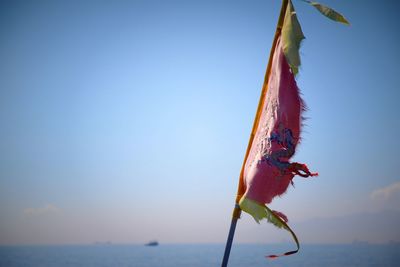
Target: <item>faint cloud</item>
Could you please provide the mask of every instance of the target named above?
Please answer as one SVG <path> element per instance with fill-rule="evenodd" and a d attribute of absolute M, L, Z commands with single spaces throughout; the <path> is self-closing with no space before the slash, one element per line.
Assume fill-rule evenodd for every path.
<path fill-rule="evenodd" d="M 371 192 L 370 197 L 373 199 L 388 199 L 392 196 L 397 194 L 400 193 L 400 182 L 396 182 L 388 186 L 374 190 L 375 191 Z"/>
<path fill-rule="evenodd" d="M 34 208 L 27 208 L 23 210 L 23 214 L 27 216 L 36 216 L 48 214 L 52 214 L 59 213 L 61 210 L 56 206 L 52 204 L 47 204 L 42 207 Z"/>

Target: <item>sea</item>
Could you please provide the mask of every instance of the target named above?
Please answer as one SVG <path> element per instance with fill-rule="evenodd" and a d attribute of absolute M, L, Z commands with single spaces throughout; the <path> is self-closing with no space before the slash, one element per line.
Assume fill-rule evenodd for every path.
<path fill-rule="evenodd" d="M 0 267 L 184 267 L 220 266 L 224 249 L 224 244 L 162 244 L 152 247 L 141 245 L 119 245 L 113 244 L 99 245 L 64 245 L 42 246 L 0 246 Z M 253 266 L 257 267 L 278 266 L 311 266 L 334 267 L 357 266 L 363 267 L 376 266 L 400 266 L 400 244 L 373 245 L 369 244 L 323 245 L 302 245 L 300 252 L 294 255 L 282 257 L 277 259 L 266 259 L 265 255 L 283 252 L 291 249 L 290 245 L 280 244 L 233 244 L 228 266 L 233 267 L 246 267 Z"/>

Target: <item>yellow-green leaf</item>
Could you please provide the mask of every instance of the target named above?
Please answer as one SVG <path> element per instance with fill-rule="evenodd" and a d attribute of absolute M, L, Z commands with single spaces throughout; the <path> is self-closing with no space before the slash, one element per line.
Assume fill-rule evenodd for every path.
<path fill-rule="evenodd" d="M 291 68 L 294 75 L 298 74 L 298 69 L 300 65 L 300 57 L 299 53 L 300 45 L 301 41 L 305 38 L 302 31 L 300 24 L 297 18 L 296 13 L 291 1 L 289 0 L 284 19 L 281 36 L 283 51 L 288 62 Z"/>
<path fill-rule="evenodd" d="M 307 2 L 313 6 L 321 13 L 332 20 L 342 23 L 346 25 L 350 25 L 350 24 L 345 17 L 331 8 L 323 5 L 316 2 L 306 1 Z"/>

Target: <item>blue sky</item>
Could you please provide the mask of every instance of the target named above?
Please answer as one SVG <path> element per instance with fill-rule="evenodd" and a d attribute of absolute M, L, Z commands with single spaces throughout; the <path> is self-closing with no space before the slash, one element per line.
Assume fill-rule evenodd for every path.
<path fill-rule="evenodd" d="M 238 177 L 255 113 L 280 6 L 280 1 L 194 1 L 1 1 L 0 9 L 0 244 L 43 244 L 86 243 L 108 240 L 117 243 L 142 243 L 155 238 L 163 242 L 225 242 L 236 190 Z M 400 179 L 397 168 L 400 142 L 396 135 L 400 130 L 398 106 L 400 68 L 398 3 L 394 1 L 327 1 L 322 2 L 344 14 L 352 24 L 348 27 L 332 22 L 301 1 L 293 1 L 306 38 L 301 47 L 302 65 L 297 80 L 309 109 L 301 143 L 294 160 L 307 163 L 312 170 L 320 173 L 319 177 L 306 180 L 295 178 L 296 187 L 270 205 L 288 215 L 293 228 L 315 218 L 332 218 L 389 212 L 400 222 Z M 260 226 L 244 214 L 237 231 L 236 242 L 271 242 L 289 239 L 284 231 L 269 235 L 274 228 L 264 223 Z M 350 236 L 339 228 L 334 230 L 340 238 L 313 236 L 311 228 L 297 234 L 308 242 L 347 242 L 355 238 L 386 243 L 388 234 L 400 241 L 398 227 L 387 228 L 381 236 Z"/>

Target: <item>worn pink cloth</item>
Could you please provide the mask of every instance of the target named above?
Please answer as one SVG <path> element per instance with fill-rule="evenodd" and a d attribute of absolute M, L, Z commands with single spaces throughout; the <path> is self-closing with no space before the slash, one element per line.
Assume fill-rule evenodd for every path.
<path fill-rule="evenodd" d="M 297 163 L 290 163 L 289 159 L 294 155 L 296 146 L 300 140 L 301 118 L 301 114 L 303 109 L 303 105 L 293 73 L 291 71 L 283 52 L 280 37 L 277 41 L 273 57 L 271 71 L 269 78 L 267 90 L 257 130 L 247 159 L 245 164 L 244 175 L 244 179 L 246 190 L 244 196 L 261 204 L 267 204 L 271 202 L 273 198 L 282 194 L 286 191 L 296 173 L 304 177 L 315 175 L 309 172 L 306 165 Z"/>

